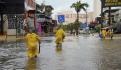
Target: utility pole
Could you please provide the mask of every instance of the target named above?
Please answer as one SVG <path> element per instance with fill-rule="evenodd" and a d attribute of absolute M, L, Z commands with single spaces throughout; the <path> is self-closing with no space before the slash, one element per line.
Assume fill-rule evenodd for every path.
<path fill-rule="evenodd" d="M 102 18 L 104 17 L 103 12 L 103 7 L 102 0 L 101 1 L 101 28 L 103 28 L 103 22 Z"/>
<path fill-rule="evenodd" d="M 87 23 L 88 19 L 87 21 L 88 16 L 87 11 L 87 6 L 85 11 L 86 13 L 86 25 L 87 27 Z"/>
<path fill-rule="evenodd" d="M 109 17 L 108 25 L 110 26 L 111 22 L 111 7 L 109 5 L 109 13 L 108 17 Z"/>

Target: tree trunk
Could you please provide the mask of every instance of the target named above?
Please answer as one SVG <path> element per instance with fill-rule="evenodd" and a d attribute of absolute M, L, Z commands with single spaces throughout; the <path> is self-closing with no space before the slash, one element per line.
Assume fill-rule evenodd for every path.
<path fill-rule="evenodd" d="M 79 12 L 77 12 L 77 19 L 75 23 L 76 29 L 75 27 L 75 32 L 77 36 L 79 32 L 78 33 L 78 29 L 79 17 Z"/>
<path fill-rule="evenodd" d="M 77 21 L 79 21 L 79 12 L 77 12 Z"/>

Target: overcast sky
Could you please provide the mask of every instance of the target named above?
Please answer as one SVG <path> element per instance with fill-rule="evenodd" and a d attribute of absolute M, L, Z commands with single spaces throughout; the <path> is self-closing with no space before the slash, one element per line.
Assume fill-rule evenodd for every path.
<path fill-rule="evenodd" d="M 78 0 L 36 0 L 37 3 L 40 4 L 44 1 L 46 3 L 44 4 L 51 5 L 52 5 L 53 9 L 54 7 L 53 14 L 55 14 L 62 11 L 69 10 L 74 10 L 71 8 L 70 7 L 72 4 L 73 3 L 77 1 Z M 82 0 L 82 2 L 87 2 L 88 3 L 90 7 L 89 6 L 88 11 L 93 11 L 93 0 Z"/>

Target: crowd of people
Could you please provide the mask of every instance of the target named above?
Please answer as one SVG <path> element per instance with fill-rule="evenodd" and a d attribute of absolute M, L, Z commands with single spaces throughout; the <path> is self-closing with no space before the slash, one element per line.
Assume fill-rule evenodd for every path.
<path fill-rule="evenodd" d="M 107 29 L 109 28 L 105 29 L 101 28 L 103 29 L 100 30 L 99 37 L 103 39 L 107 38 L 107 37 L 112 39 L 113 37 L 113 29 Z"/>

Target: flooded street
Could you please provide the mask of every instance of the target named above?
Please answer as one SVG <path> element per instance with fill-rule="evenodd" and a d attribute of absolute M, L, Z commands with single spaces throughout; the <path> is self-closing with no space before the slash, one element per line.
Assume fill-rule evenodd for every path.
<path fill-rule="evenodd" d="M 41 50 L 40 54 L 39 54 L 38 58 L 34 59 L 28 59 L 26 53 L 26 48 L 24 43 L 22 42 L 15 44 L 17 43 L 1 43 L 0 48 L 0 70 L 121 70 L 121 40 L 119 39 L 109 40 L 111 39 L 103 40 L 102 40 L 95 36 L 78 36 L 80 37 L 72 36 L 67 36 L 64 41 L 62 47 L 62 49 L 56 49 L 55 44 L 55 38 L 53 37 L 42 37 Z"/>

